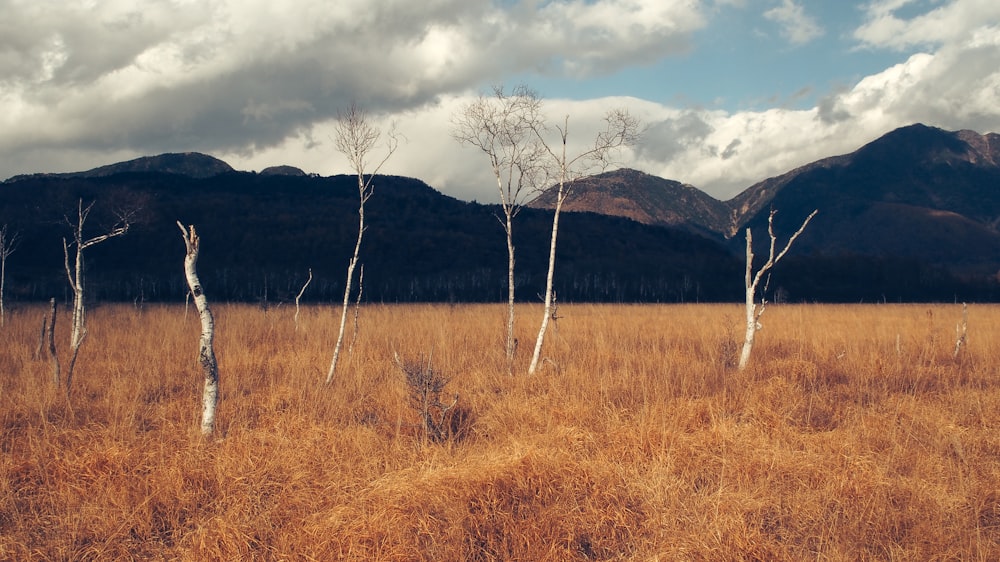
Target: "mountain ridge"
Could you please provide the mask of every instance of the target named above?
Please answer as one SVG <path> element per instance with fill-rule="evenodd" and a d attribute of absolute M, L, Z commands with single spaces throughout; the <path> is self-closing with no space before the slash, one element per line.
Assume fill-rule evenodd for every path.
<path fill-rule="evenodd" d="M 758 183 L 728 201 L 719 201 L 691 185 L 628 169 L 611 171 L 577 185 L 561 224 L 556 289 L 562 300 L 633 300 L 648 302 L 739 299 L 744 243 L 738 233 L 747 228 L 766 233 L 771 209 L 776 210 L 774 225 L 778 238 L 787 238 L 813 209 L 821 211 L 774 274 L 785 298 L 812 300 L 992 300 L 1000 297 L 1000 136 L 916 125 L 899 129 L 848 154 L 826 158 Z M 96 202 L 93 228 L 113 219 L 114 209 L 140 209 L 131 234 L 93 249 L 95 297 L 173 299 L 183 296 L 183 276 L 161 258 L 177 251 L 175 220 L 197 225 L 205 240 L 206 282 L 215 284 L 220 298 L 238 300 L 267 299 L 268 292 L 286 294 L 302 285 L 301 272 L 313 267 L 317 277 L 315 298 L 322 300 L 336 294 L 344 254 L 357 237 L 357 192 L 351 176 L 323 177 L 282 165 L 260 173 L 235 171 L 221 160 L 193 152 L 142 158 L 81 173 L 24 175 L 4 181 L 0 221 L 24 234 L 10 286 L 19 298 L 44 298 L 65 289 L 60 227 L 79 199 Z M 366 299 L 487 301 L 502 294 L 505 260 L 496 230 L 496 206 L 461 201 L 413 178 L 378 176 L 378 193 L 367 210 Z M 533 300 L 544 272 L 551 217 L 542 193 L 519 213 L 515 233 L 518 256 L 519 300 Z M 754 236 L 756 255 L 766 255 L 767 235 Z"/>

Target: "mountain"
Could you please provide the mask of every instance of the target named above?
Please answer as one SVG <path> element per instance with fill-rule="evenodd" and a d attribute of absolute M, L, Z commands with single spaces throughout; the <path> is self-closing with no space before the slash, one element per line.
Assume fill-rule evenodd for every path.
<path fill-rule="evenodd" d="M 175 221 L 196 225 L 202 244 L 198 267 L 207 295 L 214 300 L 277 302 L 293 299 L 312 269 L 314 279 L 303 298 L 308 301 L 336 302 L 342 299 L 346 266 L 357 236 L 358 199 L 356 177 L 230 172 L 201 178 L 171 173 L 131 171 L 109 175 L 33 175 L 0 184 L 0 222 L 21 233 L 22 242 L 7 264 L 7 295 L 12 301 L 39 300 L 66 294 L 62 239 L 70 234 L 65 217 L 75 214 L 77 201 L 96 202 L 86 224 L 85 237 L 98 235 L 115 222 L 117 210 L 133 210 L 135 222 L 127 234 L 87 249 L 87 282 L 92 298 L 100 300 L 183 301 L 186 290 L 182 267 L 184 247 Z M 375 180 L 375 193 L 366 206 L 366 231 L 360 258 L 364 268 L 363 299 L 372 302 L 444 301 L 502 301 L 506 294 L 507 259 L 503 232 L 496 220 L 499 207 L 466 202 L 446 196 L 417 179 L 379 175 Z M 624 218 L 576 212 L 562 221 L 555 287 L 559 301 L 713 301 L 734 299 L 739 296 L 740 262 L 719 243 L 681 230 L 645 226 Z M 551 212 L 524 208 L 515 221 L 517 296 L 522 302 L 536 302 L 544 290 Z"/>
<path fill-rule="evenodd" d="M 570 191 L 563 206 L 564 211 L 585 211 L 617 216 L 623 216 L 644 224 L 687 228 L 699 232 L 717 232 L 723 230 L 729 221 L 729 208 L 722 202 L 690 185 L 662 178 L 631 169 L 619 169 L 568 183 Z M 558 190 L 554 187 L 543 192 L 527 204 L 529 208 L 554 209 Z"/>
<path fill-rule="evenodd" d="M 769 212 L 775 209 L 774 229 L 782 243 L 814 208 L 820 212 L 773 273 L 770 300 L 855 302 L 860 301 L 1000 301 L 1000 136 L 914 125 L 893 131 L 852 153 L 824 159 L 760 182 L 727 202 L 715 200 L 692 186 L 631 170 L 616 170 L 574 184 L 561 224 L 555 290 L 561 301 L 628 301 L 659 302 L 740 300 L 743 290 L 744 228 L 753 228 L 756 256 L 766 255 Z M 196 225 L 204 243 L 199 267 L 206 290 L 219 300 L 274 302 L 294 297 L 311 267 L 315 278 L 304 299 L 332 303 L 342 298 L 344 271 L 357 235 L 357 185 L 352 176 L 322 177 L 283 165 L 257 173 L 238 172 L 210 156 L 190 153 L 143 158 L 79 173 L 22 175 L 0 184 L 0 222 L 20 233 L 22 242 L 7 264 L 7 292 L 12 300 L 40 300 L 66 293 L 62 240 L 78 201 L 96 202 L 84 235 L 97 235 L 114 222 L 117 210 L 133 210 L 136 221 L 128 234 L 88 250 L 88 282 L 94 298 L 104 300 L 182 300 L 186 289 L 181 266 L 183 247 L 175 221 Z M 501 301 L 505 295 L 506 257 L 496 206 L 465 202 L 444 195 L 417 179 L 378 175 L 376 193 L 366 208 L 364 299 L 371 301 Z M 544 284 L 554 193 L 542 193 L 516 216 L 518 299 L 536 303 Z"/>
<path fill-rule="evenodd" d="M 261 170 L 260 175 L 275 175 L 298 176 L 303 176 L 307 175 L 304 171 L 299 168 L 285 165 L 273 166 Z"/>
<path fill-rule="evenodd" d="M 797 243 L 798 254 L 857 255 L 914 259 L 968 275 L 996 275 L 1000 267 L 1000 135 L 965 131 L 951 132 L 919 124 L 897 129 L 847 155 L 821 161 L 751 187 L 730 202 L 737 210 L 739 228 L 766 229 L 767 216 L 772 208 L 779 211 L 774 220 L 788 233 L 813 209 L 819 209 L 819 214 Z"/>
<path fill-rule="evenodd" d="M 1000 270 L 1000 135 L 964 131 L 951 132 L 916 123 L 893 131 L 849 154 L 829 157 L 757 183 L 727 202 L 716 201 L 693 187 L 631 170 L 618 170 L 576 182 L 564 209 L 622 216 L 647 224 L 666 224 L 695 231 L 717 239 L 727 239 L 733 254 L 743 254 L 746 245 L 740 233 L 750 226 L 757 232 L 755 254 L 766 252 L 768 215 L 775 208 L 775 229 L 779 237 L 791 235 L 811 211 L 818 208 L 819 214 L 793 248 L 792 254 L 819 256 L 834 259 L 856 256 L 879 260 L 904 259 L 960 275 L 995 276 Z M 536 208 L 554 207 L 555 186 L 530 203 Z"/>
<path fill-rule="evenodd" d="M 98 167 L 90 170 L 79 172 L 43 174 L 34 174 L 49 177 L 74 178 L 87 178 L 106 177 L 126 173 L 140 173 L 155 172 L 176 174 L 194 178 L 206 178 L 225 173 L 234 172 L 233 168 L 225 162 L 211 156 L 195 152 L 185 153 L 167 153 L 154 156 L 141 157 L 129 161 Z M 8 182 L 19 181 L 31 176 L 29 174 L 11 177 Z"/>

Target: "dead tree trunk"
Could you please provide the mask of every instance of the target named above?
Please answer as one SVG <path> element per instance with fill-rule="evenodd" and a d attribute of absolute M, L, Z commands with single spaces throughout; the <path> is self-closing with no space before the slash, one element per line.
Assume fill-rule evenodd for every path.
<path fill-rule="evenodd" d="M 353 254 L 348 263 L 346 281 L 341 313 L 338 336 L 335 345 L 334 353 L 326 380 L 328 385 L 332 382 L 342 348 L 344 339 L 354 274 L 358 261 L 365 228 L 364 221 L 364 205 L 371 195 L 371 191 L 366 189 L 361 174 L 358 177 L 360 197 L 358 234 Z"/>
<path fill-rule="evenodd" d="M 5 315 L 4 300 L 5 288 L 6 266 L 7 259 L 16 249 L 19 239 L 19 233 L 9 234 L 7 225 L 3 225 L 0 229 L 0 326 L 5 325 Z"/>
<path fill-rule="evenodd" d="M 50 317 L 47 329 L 47 344 L 49 356 L 52 363 L 53 373 L 53 381 L 56 388 L 60 386 L 60 365 L 56 351 L 54 335 L 54 330 L 56 322 L 57 307 L 56 298 L 50 298 Z"/>
<path fill-rule="evenodd" d="M 508 310 L 506 328 L 506 337 L 505 356 L 509 374 L 513 374 L 513 367 L 517 349 L 518 341 L 514 336 L 515 318 L 515 249 L 513 241 L 513 230 L 512 215 L 508 214 L 505 221 L 506 242 L 508 253 L 508 299 L 507 304 Z"/>
<path fill-rule="evenodd" d="M 130 224 L 130 218 L 128 214 L 120 214 L 118 223 L 111 230 L 105 234 L 85 239 L 83 233 L 84 225 L 93 206 L 93 201 L 84 209 L 81 198 L 78 202 L 78 213 L 76 222 L 67 220 L 73 228 L 75 255 L 74 265 L 71 269 L 69 246 L 65 238 L 63 239 L 64 255 L 64 263 L 67 277 L 73 291 L 73 307 L 72 324 L 70 345 L 71 349 L 71 358 L 67 369 L 65 382 L 67 394 L 70 392 L 75 365 L 81 345 L 86 335 L 85 316 L 84 250 L 114 237 L 123 235 L 128 231 Z"/>
<path fill-rule="evenodd" d="M 196 264 L 200 248 L 200 240 L 192 224 L 187 230 L 178 220 L 177 224 L 182 233 L 186 249 L 184 268 L 188 285 L 201 319 L 201 330 L 198 359 L 204 375 L 204 385 L 202 401 L 201 433 L 206 436 L 211 435 L 214 429 L 216 410 L 219 394 L 219 374 L 214 349 L 214 319 L 196 271 Z"/>
<path fill-rule="evenodd" d="M 817 214 L 819 210 L 814 210 L 804 221 L 797 231 L 791 236 L 784 248 L 776 255 L 776 237 L 773 227 L 773 218 L 777 211 L 771 209 L 768 220 L 768 230 L 770 241 L 768 259 L 754 275 L 753 270 L 753 261 L 752 236 L 750 227 L 746 229 L 745 307 L 745 336 L 738 365 L 738 370 L 743 370 L 747 367 L 757 331 L 761 328 L 759 321 L 765 309 L 766 299 L 762 294 L 760 305 L 756 304 L 756 295 L 762 280 L 767 279 L 764 283 L 764 291 L 766 291 L 770 275 L 770 271 L 786 254 L 795 240 L 804 230 L 813 217 Z"/>
<path fill-rule="evenodd" d="M 359 272 L 358 291 L 356 297 L 354 306 L 353 327 L 352 339 L 348 349 L 349 354 L 353 354 L 353 350 L 354 346 L 357 341 L 360 327 L 359 322 L 360 310 L 360 306 L 363 295 L 364 287 L 364 264 L 362 264 Z"/>
<path fill-rule="evenodd" d="M 309 268 L 308 273 L 308 278 L 297 295 L 295 299 L 295 308 L 294 321 L 295 331 L 298 332 L 299 323 L 298 321 L 299 317 L 300 305 L 300 301 L 306 289 L 311 282 L 313 277 L 311 268 Z"/>
<path fill-rule="evenodd" d="M 539 361 L 544 338 L 552 312 L 552 307 L 554 294 L 553 287 L 557 239 L 560 213 L 567 194 L 564 188 L 564 182 L 560 181 L 553 218 L 550 242 L 548 270 L 547 272 L 543 314 L 532 357 L 528 370 L 528 375 L 533 375 L 536 371 Z"/>

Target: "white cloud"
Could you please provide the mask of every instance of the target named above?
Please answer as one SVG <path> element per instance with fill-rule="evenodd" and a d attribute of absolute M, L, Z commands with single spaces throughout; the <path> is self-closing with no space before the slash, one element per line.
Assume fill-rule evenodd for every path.
<path fill-rule="evenodd" d="M 512 75 L 538 73 L 560 76 L 589 76 L 648 61 L 685 48 L 691 32 L 705 25 L 700 2 L 692 0 L 555 0 L 543 3 L 527 0 L 498 4 L 490 0 L 348 0 L 333 3 L 317 0 L 277 3 L 265 0 L 150 0 L 140 5 L 122 0 L 82 3 L 47 0 L 16 2 L 0 0 L 0 95 L 5 111 L 0 116 L 0 177 L 59 166 L 59 154 L 106 150 L 142 154 L 182 149 L 242 154 L 295 143 L 303 133 L 321 125 L 354 100 L 373 112 L 398 112 L 435 105 L 439 99 Z"/>
<path fill-rule="evenodd" d="M 451 118 L 481 85 L 523 75 L 595 76 L 685 50 L 713 12 L 743 9 L 746 0 L 514 0 L 344 1 L 300 0 L 291 5 L 262 0 L 148 0 L 138 12 L 133 1 L 115 0 L 85 4 L 51 0 L 0 2 L 0 178 L 25 172 L 78 170 L 157 152 L 197 150 L 213 154 L 244 170 L 286 164 L 325 175 L 349 171 L 331 142 L 335 112 L 355 100 L 385 124 L 395 119 L 407 141 L 383 171 L 415 177 L 462 199 L 495 200 L 495 186 L 482 155 L 453 141 L 449 133 Z M 642 146 L 623 154 L 624 165 L 692 184 L 725 199 L 754 183 L 823 157 L 849 152 L 892 129 L 918 121 L 945 128 L 1000 132 L 1000 2 L 981 0 L 926 1 L 888 0 L 866 3 L 866 20 L 854 37 L 868 49 L 904 49 L 905 60 L 827 95 L 814 108 L 732 112 L 673 106 L 659 101 L 624 98 L 545 101 L 553 119 L 569 114 L 575 148 L 590 140 L 606 110 L 625 105 L 650 127 Z M 766 15 L 783 28 L 789 41 L 803 44 L 823 31 L 796 1 L 782 0 Z"/>
<path fill-rule="evenodd" d="M 795 45 L 801 45 L 809 42 L 823 35 L 824 31 L 814 18 L 810 17 L 805 11 L 803 7 L 797 4 L 792 0 L 782 0 L 780 5 L 766 11 L 763 17 L 780 24 L 782 36 Z"/>
<path fill-rule="evenodd" d="M 925 47 L 962 41 L 981 27 L 989 27 L 1000 19 L 1000 3 L 993 0 L 951 0 L 943 5 L 909 18 L 899 16 L 897 12 L 904 8 L 912 8 L 925 5 L 915 0 L 882 0 L 872 2 L 867 6 L 865 23 L 854 32 L 855 38 L 865 46 L 902 50 L 912 47 Z"/>
<path fill-rule="evenodd" d="M 694 111 L 681 113 L 669 108 L 659 108 L 649 114 L 652 136 L 638 156 L 635 165 L 652 173 L 691 183 L 721 198 L 731 197 L 752 184 L 822 158 L 850 152 L 893 129 L 918 122 L 953 130 L 968 129 L 984 132 L 1000 132 L 1000 34 L 994 30 L 971 35 L 963 42 L 945 47 L 933 54 L 918 53 L 882 72 L 863 78 L 851 89 L 830 96 L 813 109 L 729 113 L 717 111 Z"/>

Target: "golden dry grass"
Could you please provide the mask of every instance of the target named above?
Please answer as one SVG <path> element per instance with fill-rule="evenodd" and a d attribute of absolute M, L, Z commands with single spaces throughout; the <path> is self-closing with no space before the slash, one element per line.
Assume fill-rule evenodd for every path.
<path fill-rule="evenodd" d="M 545 369 L 536 377 L 506 376 L 501 338 L 505 310 L 499 305 L 368 306 L 362 309 L 359 337 L 330 387 L 322 386 L 336 333 L 336 308 L 304 308 L 298 333 L 291 322 L 295 310 L 215 305 L 218 356 L 222 381 L 217 438 L 206 441 L 197 433 L 201 379 L 196 360 L 199 321 L 180 307 L 105 306 L 92 309 L 70 401 L 52 387 L 49 362 L 33 358 L 44 306 L 17 309 L 0 332 L 0 560 L 1000 560 L 1000 306 L 975 305 L 969 308 L 969 345 L 956 360 L 952 355 L 961 306 L 771 306 L 749 370 L 734 371 L 742 309 L 737 305 L 631 306 L 563 305 L 557 328 L 548 334 Z M 447 390 L 462 393 L 449 442 L 434 444 L 423 439 L 393 352 L 411 360 L 427 360 L 451 379 Z M 519 308 L 520 360 L 525 360 L 540 308 Z M 61 318 L 56 343 L 66 351 L 65 318 Z"/>

